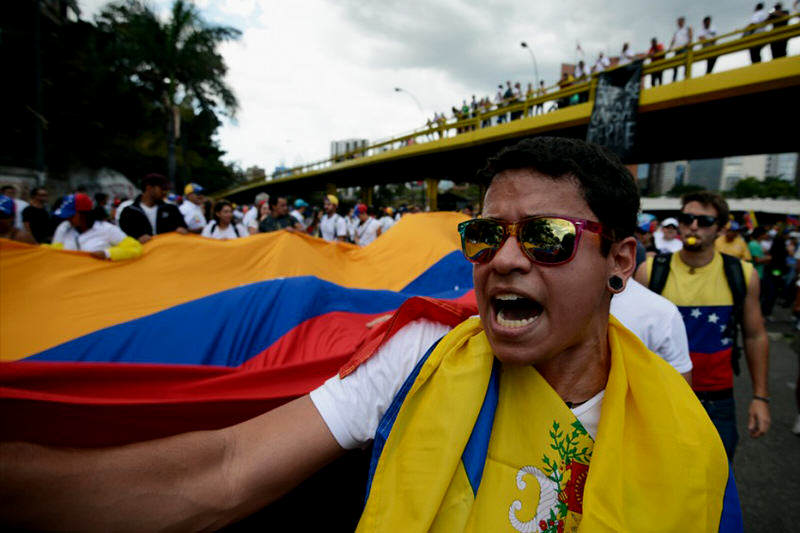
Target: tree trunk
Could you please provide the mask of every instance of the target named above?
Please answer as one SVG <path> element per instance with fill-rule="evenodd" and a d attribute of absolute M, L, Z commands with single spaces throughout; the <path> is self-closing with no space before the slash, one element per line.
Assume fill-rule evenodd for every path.
<path fill-rule="evenodd" d="M 168 178 L 175 188 L 176 193 L 182 192 L 182 189 L 179 184 L 174 181 L 176 176 L 175 135 L 175 126 L 174 113 L 171 107 L 168 109 L 167 142 L 167 166 Z"/>

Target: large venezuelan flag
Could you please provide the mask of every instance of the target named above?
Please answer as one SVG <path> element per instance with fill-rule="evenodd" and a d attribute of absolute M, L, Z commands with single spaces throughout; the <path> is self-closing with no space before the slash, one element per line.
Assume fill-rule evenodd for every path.
<path fill-rule="evenodd" d="M 192 430 L 222 427 L 254 416 L 317 387 L 370 340 L 369 322 L 398 308 L 411 297 L 423 296 L 446 300 L 468 311 L 475 308 L 470 265 L 460 254 L 456 224 L 465 217 L 451 212 L 405 216 L 396 226 L 365 249 L 282 231 L 225 242 L 194 236 L 166 235 L 152 239 L 140 259 L 117 263 L 98 261 L 81 253 L 50 250 L 0 239 L 0 390 L 0 420 L 5 438 L 77 446 L 119 444 Z"/>

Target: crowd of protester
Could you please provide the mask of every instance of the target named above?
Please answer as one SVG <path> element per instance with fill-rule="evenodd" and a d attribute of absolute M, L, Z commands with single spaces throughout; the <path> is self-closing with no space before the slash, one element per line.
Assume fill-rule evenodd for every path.
<path fill-rule="evenodd" d="M 517 107 L 512 111 L 480 119 L 481 128 L 547 112 L 588 101 L 588 91 L 557 99 L 549 103 L 546 111 L 544 102 L 531 100 L 586 82 L 594 74 L 641 59 L 653 64 L 666 60 L 668 53 L 673 57 L 682 55 L 695 46 L 705 48 L 714 45 L 719 35 L 710 16 L 704 16 L 696 33 L 684 16 L 676 18 L 676 27 L 667 47 L 656 37 L 652 37 L 648 50 L 636 53 L 632 52 L 630 42 L 623 43 L 618 57 L 610 57 L 601 50 L 593 63 L 587 64 L 585 58 L 578 60 L 572 73 L 565 71 L 560 79 L 547 87 L 542 79 L 535 88 L 532 82 L 523 91 L 523 82 L 507 81 L 498 85 L 494 98 L 487 95 L 479 99 L 473 94 L 469 103 L 465 98 L 460 106 L 452 106 L 450 114 L 437 112 L 427 122 L 429 138 L 446 136 L 448 131 L 446 125 L 449 118 L 460 121 L 479 118 L 493 111 L 501 111 L 505 107 Z M 780 2 L 775 3 L 771 10 L 766 9 L 764 3 L 759 2 L 742 31 L 742 37 L 786 26 L 789 22 L 789 13 Z M 773 59 L 786 57 L 787 40 L 778 40 L 769 44 Z M 764 44 L 749 49 L 752 64 L 761 62 L 761 54 Z M 661 85 L 663 81 L 663 70 L 650 73 L 651 86 Z M 717 57 L 706 59 L 706 75 L 713 71 Z M 477 126 L 461 126 L 454 129 L 457 134 L 473 130 Z M 671 69 L 673 82 L 678 81 L 681 65 Z M 800 7 L 800 2 L 795 0 L 792 12 L 797 12 Z M 584 52 L 578 43 L 577 50 L 579 55 L 584 56 Z M 521 102 L 532 102 L 529 106 L 518 106 Z"/>
<path fill-rule="evenodd" d="M 778 224 L 754 225 L 748 213 L 747 221 L 731 219 L 722 235 L 717 238 L 715 245 L 717 251 L 752 263 L 761 281 L 760 299 L 762 314 L 770 322 L 776 303 L 780 303 L 787 308 L 796 298 L 797 284 L 800 268 L 797 263 L 800 258 L 800 224 L 795 218 L 787 219 L 795 224 Z M 650 256 L 663 253 L 675 253 L 683 249 L 683 242 L 678 231 L 680 217 L 668 217 L 659 221 L 652 215 L 644 213 L 639 216 L 639 224 L 634 234 L 641 245 L 641 253 Z M 800 316 L 795 326 L 800 330 Z"/>
<path fill-rule="evenodd" d="M 194 182 L 185 186 L 182 197 L 170 193 L 168 179 L 158 174 L 149 174 L 140 181 L 142 193 L 131 200 L 117 198 L 110 202 L 107 194 L 96 193 L 93 201 L 82 188 L 57 200 L 49 207 L 49 192 L 43 187 L 32 188 L 28 202 L 18 198 L 16 187 L 10 185 L 0 186 L 0 237 L 32 244 L 41 244 L 59 249 L 87 251 L 99 258 L 117 260 L 138 257 L 141 253 L 141 246 L 155 235 L 172 232 L 198 234 L 208 238 L 224 240 L 281 230 L 304 233 L 319 238 L 365 246 L 387 232 L 405 214 L 423 211 L 417 206 L 383 207 L 378 208 L 360 203 L 341 211 L 339 198 L 332 194 L 325 195 L 322 205 L 312 206 L 300 197 L 290 202 L 288 196 L 257 193 L 253 204 L 238 206 L 226 200 L 211 201 L 205 197 L 203 188 Z M 753 263 L 761 281 L 762 314 L 769 320 L 776 302 L 787 304 L 793 300 L 800 256 L 798 226 L 775 225 L 757 226 L 731 219 L 724 234 L 717 239 L 717 250 Z M 679 220 L 672 216 L 659 221 L 652 215 L 642 213 L 636 233 L 643 254 L 673 253 L 684 247 L 678 231 Z M 472 217 L 472 209 L 468 206 L 462 212 Z"/>
<path fill-rule="evenodd" d="M 35 187 L 29 193 L 29 202 L 20 199 L 15 185 L 0 186 L 0 237 L 60 249 L 90 252 L 95 257 L 116 260 L 138 257 L 142 251 L 141 246 L 155 235 L 174 232 L 185 234 L 193 233 L 209 238 L 222 240 L 242 238 L 254 234 L 285 230 L 302 233 L 327 240 L 351 243 L 366 246 L 385 233 L 405 214 L 422 212 L 418 206 L 376 207 L 358 203 L 344 211 L 336 194 L 326 194 L 321 205 L 313 206 L 301 198 L 291 198 L 281 195 L 256 194 L 253 204 L 240 206 L 223 199 L 213 202 L 205 196 L 203 187 L 195 183 L 186 184 L 182 195 L 170 194 L 170 184 L 163 175 L 149 173 L 140 180 L 141 194 L 132 199 L 116 198 L 111 201 L 106 193 L 97 193 L 92 200 L 83 186 L 51 203 L 47 188 Z"/>

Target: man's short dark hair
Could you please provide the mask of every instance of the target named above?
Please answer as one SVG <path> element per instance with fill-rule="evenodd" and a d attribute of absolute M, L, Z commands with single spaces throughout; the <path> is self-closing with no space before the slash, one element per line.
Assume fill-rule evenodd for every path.
<path fill-rule="evenodd" d="M 7 184 L 0 187 L 0 193 L 5 193 L 5 191 L 9 190 L 9 189 L 14 191 L 15 192 L 16 192 L 16 188 L 12 185 L 9 185 Z"/>
<path fill-rule="evenodd" d="M 272 208 L 276 206 L 280 198 L 286 199 L 286 197 L 281 195 L 270 195 L 268 202 L 269 207 Z"/>
<path fill-rule="evenodd" d="M 611 230 L 614 240 L 618 241 L 634 234 L 639 208 L 639 192 L 633 177 L 617 156 L 600 146 L 575 139 L 558 137 L 536 137 L 523 140 L 512 146 L 505 148 L 488 160 L 486 165 L 478 174 L 488 188 L 496 175 L 507 170 L 531 169 L 548 176 L 554 180 L 569 179 L 576 180 L 584 199 L 601 224 Z M 611 246 L 605 239 L 601 250 L 605 256 Z"/>
<path fill-rule="evenodd" d="M 41 191 L 47 192 L 46 187 L 36 186 L 31 191 L 29 196 L 34 197 L 39 194 L 40 190 Z"/>
<path fill-rule="evenodd" d="M 166 177 L 160 174 L 155 173 L 151 173 L 146 175 L 141 179 L 140 186 L 143 191 L 147 186 L 159 186 L 163 188 L 168 188 L 169 182 Z"/>
<path fill-rule="evenodd" d="M 681 211 L 689 202 L 697 202 L 705 206 L 713 206 L 717 212 L 717 224 L 720 228 L 725 226 L 729 218 L 729 208 L 727 203 L 721 195 L 710 191 L 700 191 L 685 194 L 681 198 Z"/>
<path fill-rule="evenodd" d="M 108 195 L 107 194 L 102 192 L 97 192 L 94 196 L 96 203 L 100 203 L 104 202 L 108 199 Z"/>

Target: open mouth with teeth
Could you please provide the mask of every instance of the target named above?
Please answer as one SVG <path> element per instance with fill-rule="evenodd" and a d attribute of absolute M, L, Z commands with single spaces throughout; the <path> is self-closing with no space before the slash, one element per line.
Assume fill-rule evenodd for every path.
<path fill-rule="evenodd" d="M 542 311 L 542 306 L 534 300 L 515 294 L 508 293 L 495 296 L 491 300 L 497 323 L 502 326 L 512 328 L 518 328 L 526 326 L 534 322 Z"/>

